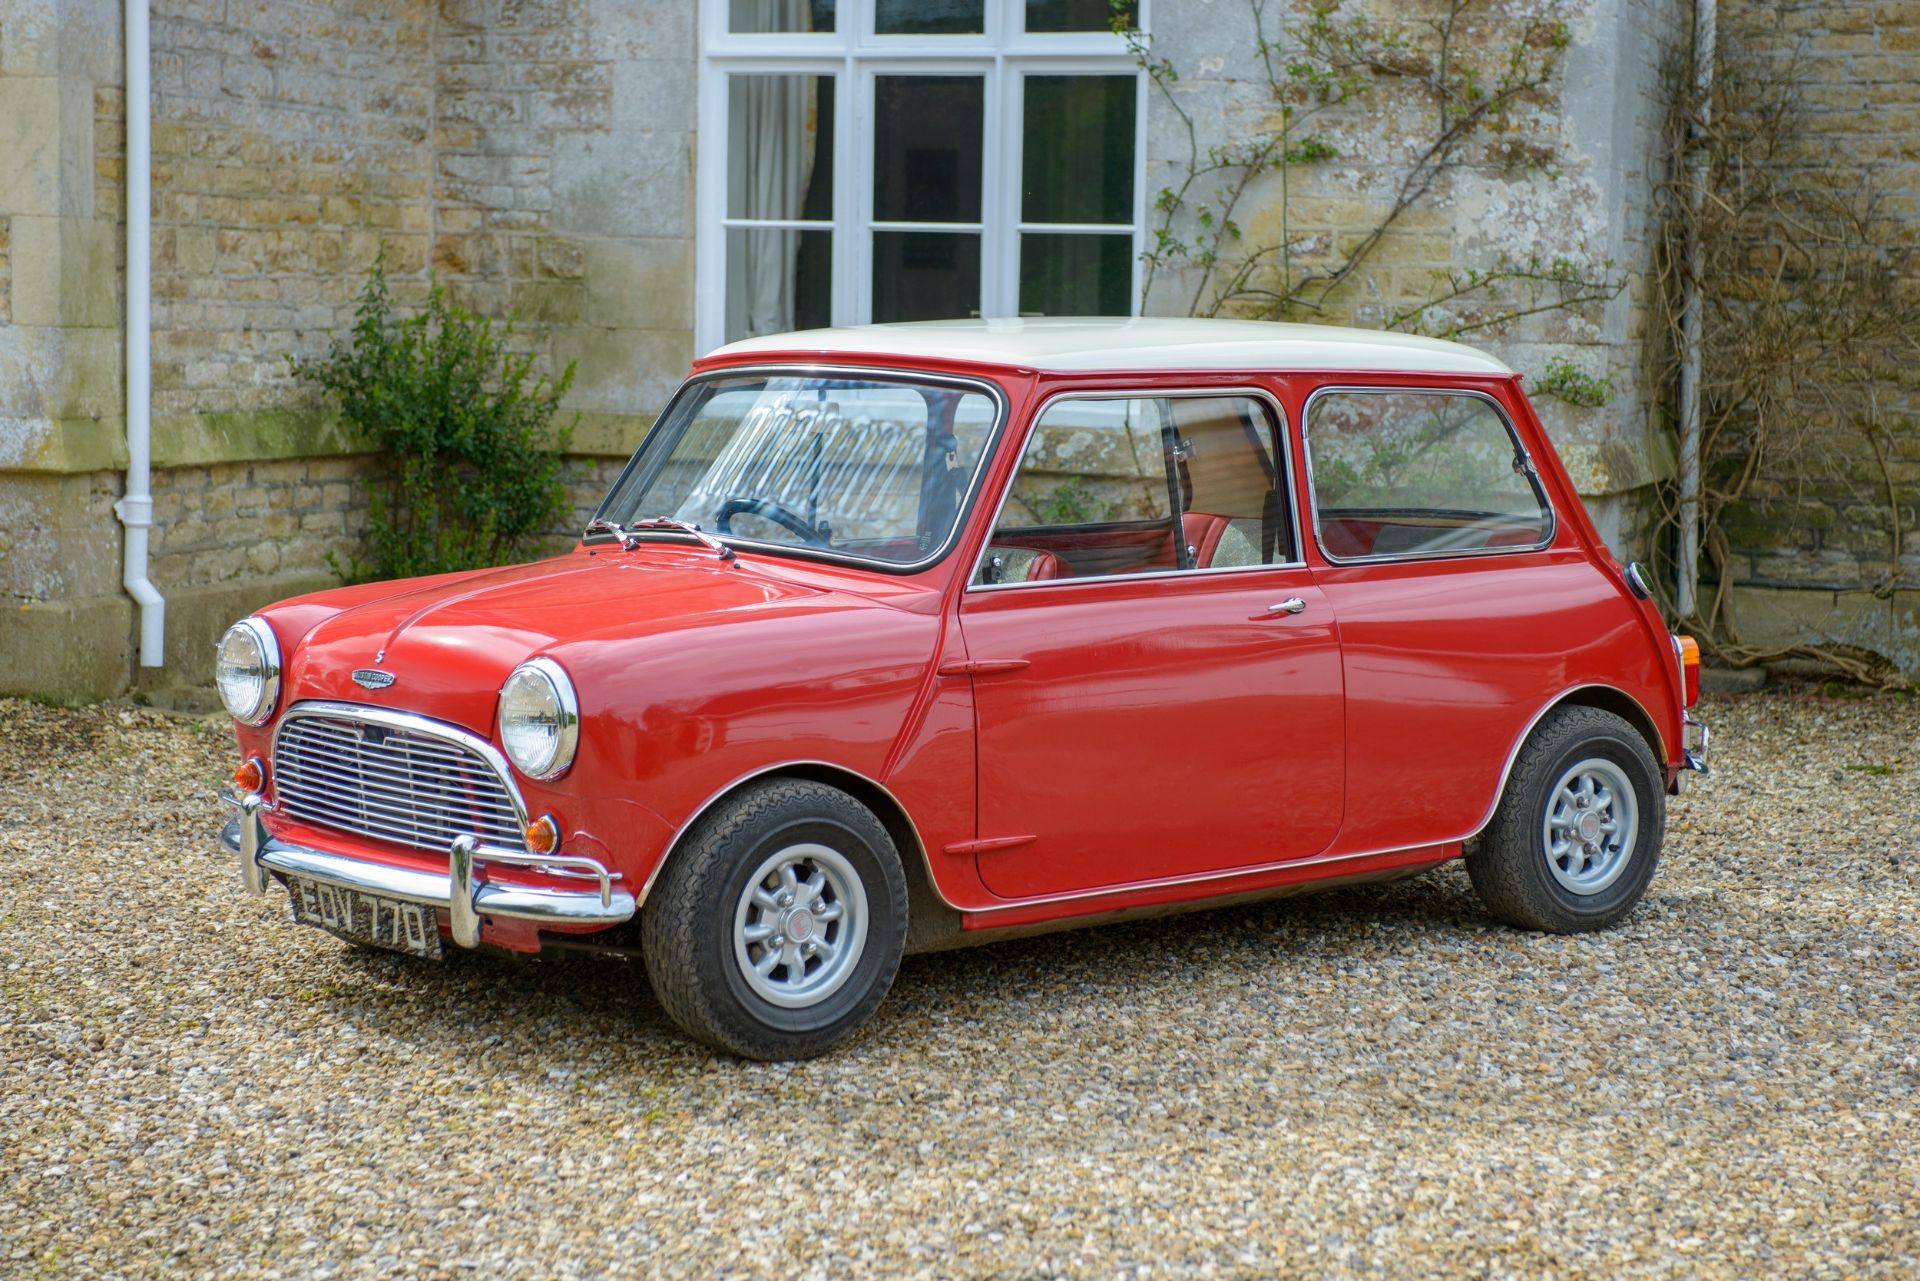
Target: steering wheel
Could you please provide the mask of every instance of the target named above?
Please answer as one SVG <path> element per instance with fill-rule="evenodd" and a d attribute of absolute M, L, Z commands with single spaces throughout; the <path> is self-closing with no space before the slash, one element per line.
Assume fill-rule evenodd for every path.
<path fill-rule="evenodd" d="M 776 500 L 765 498 L 729 498 L 720 505 L 715 517 L 715 530 L 722 534 L 732 534 L 731 519 L 738 514 L 749 514 L 761 517 L 781 526 L 806 543 L 817 546 L 827 546 L 829 540 L 824 526 L 814 526 L 794 511 Z"/>

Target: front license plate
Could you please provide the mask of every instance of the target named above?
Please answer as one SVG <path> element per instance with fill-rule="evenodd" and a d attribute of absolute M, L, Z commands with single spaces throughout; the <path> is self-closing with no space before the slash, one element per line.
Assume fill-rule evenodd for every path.
<path fill-rule="evenodd" d="M 430 907 L 289 876 L 288 883 L 294 920 L 319 927 L 349 941 L 420 957 L 439 959 L 443 954 L 435 910 Z"/>

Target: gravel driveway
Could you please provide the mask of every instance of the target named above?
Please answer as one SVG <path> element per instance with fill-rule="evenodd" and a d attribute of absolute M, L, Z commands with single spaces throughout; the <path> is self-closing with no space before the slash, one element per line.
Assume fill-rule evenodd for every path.
<path fill-rule="evenodd" d="M 612 961 L 461 958 L 442 967 L 350 953 L 323 933 L 290 925 L 284 898 L 247 899 L 215 845 L 214 780 L 232 764 L 229 732 L 120 708 L 67 711 L 0 703 L 0 1276 L 202 1276 L 999 1275 L 1915 1276 L 1920 1249 L 1920 706 L 1763 698 L 1710 704 L 1718 771 L 1673 806 L 1666 867 L 1625 928 L 1579 940 L 1525 935 L 1489 923 L 1456 865 L 1410 882 L 910 960 L 870 1029 L 839 1055 L 791 1067 L 720 1061 L 670 1033 L 637 971 Z"/>

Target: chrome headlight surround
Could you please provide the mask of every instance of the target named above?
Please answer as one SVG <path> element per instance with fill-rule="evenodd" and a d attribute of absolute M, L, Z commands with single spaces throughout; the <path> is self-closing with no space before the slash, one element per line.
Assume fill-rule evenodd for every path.
<path fill-rule="evenodd" d="M 280 689 L 282 668 L 280 652 L 272 629 L 260 618 L 251 616 L 231 625 L 218 644 L 215 668 L 216 685 L 226 709 L 234 719 L 250 726 L 264 725 L 271 718 L 275 710 Z"/>
<path fill-rule="evenodd" d="M 570 679 L 559 663 L 545 657 L 532 659 L 516 668 L 501 687 L 499 699 L 500 740 L 505 753 L 516 769 L 528 777 L 545 782 L 560 777 L 571 767 L 577 749 L 579 730 L 578 702 Z"/>

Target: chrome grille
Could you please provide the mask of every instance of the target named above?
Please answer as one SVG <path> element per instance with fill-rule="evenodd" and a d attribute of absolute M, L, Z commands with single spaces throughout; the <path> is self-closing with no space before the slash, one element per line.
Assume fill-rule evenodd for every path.
<path fill-rule="evenodd" d="M 378 721 L 345 711 L 306 712 L 291 710 L 277 731 L 271 768 L 278 810 L 298 820 L 444 853 L 457 836 L 472 835 L 485 844 L 512 850 L 524 849 L 523 826 L 512 794 L 495 765 L 453 730 L 438 732 L 424 719 L 388 713 Z"/>

